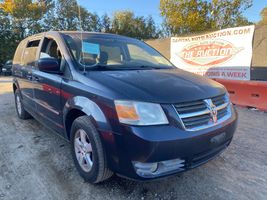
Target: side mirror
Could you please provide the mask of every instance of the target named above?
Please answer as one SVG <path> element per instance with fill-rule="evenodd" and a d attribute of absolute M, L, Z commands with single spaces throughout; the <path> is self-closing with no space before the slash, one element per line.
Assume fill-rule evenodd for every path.
<path fill-rule="evenodd" d="M 59 63 L 57 59 L 52 57 L 47 57 L 49 58 L 40 58 L 38 61 L 38 66 L 39 70 L 44 72 L 51 73 L 61 73 L 60 71 L 60 67 Z"/>

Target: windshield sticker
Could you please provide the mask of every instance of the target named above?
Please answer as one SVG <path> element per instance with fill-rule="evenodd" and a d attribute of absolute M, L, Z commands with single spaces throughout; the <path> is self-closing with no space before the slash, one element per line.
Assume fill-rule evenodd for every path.
<path fill-rule="evenodd" d="M 100 53 L 100 45 L 98 44 L 86 42 L 82 42 L 82 51 L 85 53 L 99 55 Z"/>

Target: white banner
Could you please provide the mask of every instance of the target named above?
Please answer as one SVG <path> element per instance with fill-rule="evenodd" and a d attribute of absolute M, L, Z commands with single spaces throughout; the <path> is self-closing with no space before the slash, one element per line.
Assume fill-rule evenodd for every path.
<path fill-rule="evenodd" d="M 254 31 L 254 26 L 246 26 L 244 27 L 230 28 L 206 34 L 187 37 L 171 37 L 171 60 L 173 64 L 182 69 L 212 78 L 216 78 L 238 80 L 250 80 L 250 70 L 252 55 L 252 43 Z"/>

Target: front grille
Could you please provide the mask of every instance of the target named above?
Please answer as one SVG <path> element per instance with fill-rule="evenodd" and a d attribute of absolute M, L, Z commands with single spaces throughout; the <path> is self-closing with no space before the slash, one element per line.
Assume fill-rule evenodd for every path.
<path fill-rule="evenodd" d="M 209 99 L 205 99 L 197 101 L 188 102 L 176 104 L 174 106 L 178 114 L 182 124 L 185 130 L 194 131 L 204 129 L 215 125 L 224 121 L 230 117 L 230 102 L 228 97 L 225 93 L 224 95 L 220 95 Z"/>
<path fill-rule="evenodd" d="M 218 106 L 224 104 L 225 103 L 229 103 L 226 101 L 229 101 L 227 97 L 225 96 L 227 95 L 219 95 L 221 96 L 217 96 L 212 98 L 211 99 L 214 105 Z"/>
<path fill-rule="evenodd" d="M 176 109 L 179 114 L 183 114 L 195 112 L 200 111 L 204 109 L 206 109 L 206 105 L 205 105 L 204 101 L 195 101 L 193 102 L 177 104 L 175 106 Z"/>

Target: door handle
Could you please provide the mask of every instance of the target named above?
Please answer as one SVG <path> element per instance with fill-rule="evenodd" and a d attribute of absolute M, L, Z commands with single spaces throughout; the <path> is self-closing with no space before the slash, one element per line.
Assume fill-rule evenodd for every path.
<path fill-rule="evenodd" d="M 26 75 L 26 77 L 28 80 L 32 80 L 32 75 Z"/>
<path fill-rule="evenodd" d="M 40 80 L 42 79 L 38 76 L 33 75 L 35 76 L 33 76 L 33 81 L 38 82 L 42 81 Z"/>
<path fill-rule="evenodd" d="M 34 77 L 34 81 L 39 82 L 40 81 L 39 77 Z"/>

